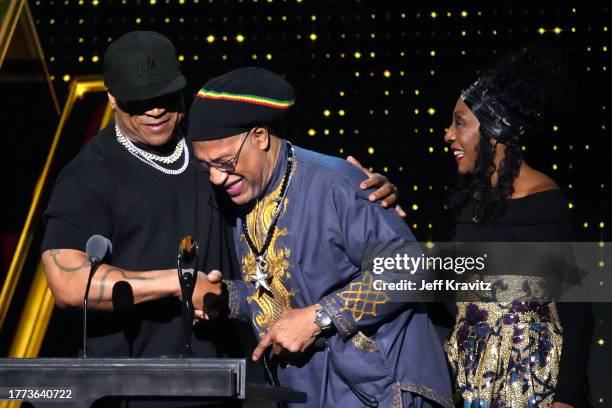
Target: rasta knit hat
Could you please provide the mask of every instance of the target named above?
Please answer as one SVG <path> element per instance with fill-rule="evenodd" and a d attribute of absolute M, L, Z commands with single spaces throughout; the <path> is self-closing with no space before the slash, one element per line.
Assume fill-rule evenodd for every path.
<path fill-rule="evenodd" d="M 189 137 L 194 141 L 202 141 L 222 139 L 250 130 L 253 126 L 272 126 L 278 124 L 284 119 L 289 108 L 295 104 L 295 90 L 286 80 L 279 75 L 263 68 L 257 67 L 247 67 L 234 70 L 210 80 L 199 90 L 190 109 L 189 118 Z"/>

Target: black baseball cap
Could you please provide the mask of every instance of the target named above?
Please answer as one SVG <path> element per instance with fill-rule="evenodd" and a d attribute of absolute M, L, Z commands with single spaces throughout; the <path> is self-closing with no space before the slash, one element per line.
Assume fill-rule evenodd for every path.
<path fill-rule="evenodd" d="M 106 51 L 104 57 L 104 82 L 110 93 L 118 100 L 125 102 L 150 99 L 178 91 L 185 87 L 186 81 L 181 73 L 174 46 L 168 38 L 159 33 L 151 31 L 132 31 L 122 36 L 111 44 Z"/>

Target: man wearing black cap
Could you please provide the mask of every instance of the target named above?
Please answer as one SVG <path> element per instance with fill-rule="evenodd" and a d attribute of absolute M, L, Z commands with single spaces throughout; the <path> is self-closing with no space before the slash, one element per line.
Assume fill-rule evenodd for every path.
<path fill-rule="evenodd" d="M 89 304 L 91 308 L 87 354 L 91 356 L 114 356 L 147 357 L 178 354 L 182 351 L 183 339 L 180 311 L 180 290 L 176 266 L 179 240 L 186 235 L 193 235 L 204 252 L 200 257 L 199 271 L 230 271 L 232 254 L 226 249 L 230 242 L 209 183 L 195 184 L 198 177 L 205 181 L 208 176 L 190 162 L 191 154 L 181 123 L 184 112 L 182 90 L 186 82 L 180 71 L 173 45 L 165 36 L 154 32 L 136 31 L 124 35 L 109 46 L 104 58 L 104 74 L 109 99 L 116 116 L 63 170 L 57 181 L 45 215 L 47 227 L 42 246 L 42 258 L 50 287 L 59 307 L 81 307 L 89 269 L 84 246 L 91 235 L 98 234 L 108 237 L 114 246 L 113 254 L 97 271 L 91 285 Z M 199 325 L 194 328 L 192 346 L 195 356 L 216 357 L 218 352 L 213 336 L 217 330 Z M 219 273 L 209 274 L 210 282 L 204 272 L 199 272 L 193 302 L 201 308 L 206 293 L 220 294 Z"/>
<path fill-rule="evenodd" d="M 47 228 L 42 246 L 42 258 L 49 285 L 60 307 L 80 307 L 89 271 L 85 245 L 90 236 L 98 234 L 108 237 L 114 243 L 112 257 L 98 269 L 91 284 L 89 307 L 98 312 L 90 314 L 87 355 L 145 357 L 176 354 L 182 351 L 183 338 L 180 314 L 180 291 L 176 267 L 178 243 L 186 235 L 195 236 L 201 251 L 199 271 L 221 270 L 229 277 L 232 267 L 233 245 L 208 178 L 208 172 L 192 162 L 191 146 L 185 138 L 184 109 L 182 91 L 186 80 L 180 72 L 174 47 L 167 37 L 155 32 L 135 31 L 124 35 L 109 46 L 104 58 L 104 77 L 110 103 L 115 111 L 115 118 L 66 167 L 58 178 L 45 217 Z M 224 331 L 200 325 L 194 328 L 193 351 L 196 356 L 218 356 L 216 335 Z M 204 296 L 210 292 L 219 295 L 221 274 L 199 272 L 193 298 L 196 308 L 202 309 Z M 380 191 L 383 199 L 391 190 L 384 177 L 369 180 L 373 185 L 384 186 Z M 392 193 L 387 202 L 395 201 Z"/>
<path fill-rule="evenodd" d="M 189 136 L 192 140 L 195 157 L 209 169 L 212 183 L 226 192 L 236 206 L 235 247 L 242 266 L 242 279 L 224 281 L 228 291 L 227 306 L 229 317 L 243 317 L 251 321 L 260 341 L 253 353 L 254 361 L 263 357 L 272 379 L 280 385 L 307 392 L 308 406 L 317 407 L 415 407 L 452 406 L 449 377 L 443 351 L 422 303 L 390 302 L 386 294 L 373 288 L 372 274 L 361 269 L 367 246 L 382 243 L 409 243 L 415 240 L 407 226 L 395 212 L 370 202 L 366 192 L 356 188 L 365 174 L 343 160 L 299 148 L 278 137 L 273 129 L 282 122 L 295 99 L 294 88 L 279 75 L 261 68 L 251 67 L 232 71 L 207 82 L 197 94 L 190 111 Z M 267 360 L 269 347 L 274 354 Z"/>

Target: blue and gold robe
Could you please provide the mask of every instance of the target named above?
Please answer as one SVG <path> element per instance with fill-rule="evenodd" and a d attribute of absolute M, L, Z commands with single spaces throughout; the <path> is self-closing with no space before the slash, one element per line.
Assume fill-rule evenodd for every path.
<path fill-rule="evenodd" d="M 319 303 L 330 313 L 337 331 L 328 341 L 336 368 L 330 367 L 327 350 L 308 350 L 289 366 L 278 365 L 274 368 L 280 385 L 306 392 L 308 397 L 307 407 L 360 407 L 364 405 L 341 378 L 338 372 L 365 393 L 376 397 L 379 407 L 418 407 L 438 404 L 445 407 L 452 406 L 450 380 L 443 351 L 423 304 L 391 302 L 385 293 L 373 290 L 371 273 L 360 270 L 367 243 L 388 242 L 413 242 L 415 238 L 404 222 L 396 213 L 368 200 L 369 191 L 362 191 L 357 187 L 366 176 L 353 165 L 343 160 L 295 147 L 294 173 L 268 254 L 271 293 L 262 289 L 256 291 L 249 275 L 255 273 L 255 259 L 242 233 L 241 218 L 237 219 L 235 233 L 237 253 L 242 265 L 242 280 L 228 281 L 230 317 L 249 319 L 260 339 L 288 308 L 300 308 Z M 258 248 L 262 248 L 264 237 L 272 220 L 286 167 L 286 149 L 284 140 L 269 184 L 246 218 L 251 236 Z"/>

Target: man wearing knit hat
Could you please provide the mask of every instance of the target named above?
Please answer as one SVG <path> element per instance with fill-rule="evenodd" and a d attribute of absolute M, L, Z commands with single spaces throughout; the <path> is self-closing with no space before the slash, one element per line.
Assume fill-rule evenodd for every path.
<path fill-rule="evenodd" d="M 279 75 L 261 68 L 251 67 L 236 70 L 209 80 L 198 93 L 191 108 L 189 130 L 196 158 L 210 170 L 210 182 L 227 193 L 236 206 L 235 246 L 242 269 L 242 279 L 224 281 L 229 294 L 227 307 L 230 317 L 249 319 L 260 340 L 253 353 L 253 360 L 263 359 L 272 382 L 308 393 L 308 406 L 340 406 L 351 407 L 402 406 L 406 407 L 451 406 L 450 383 L 443 352 L 422 304 L 379 301 L 385 295 L 372 289 L 372 275 L 361 270 L 365 245 L 378 242 L 414 242 L 414 236 L 395 212 L 370 202 L 367 193 L 357 188 L 365 175 L 346 161 L 302 149 L 279 137 L 274 130 L 285 118 L 295 99 L 294 88 Z M 355 290 L 374 295 L 366 298 L 354 298 Z"/>
<path fill-rule="evenodd" d="M 183 331 L 180 309 L 181 292 L 176 267 L 178 243 L 187 234 L 198 240 L 200 252 L 197 281 L 193 298 L 195 306 L 201 309 L 206 293 L 220 294 L 220 274 L 204 274 L 216 268 L 228 275 L 233 265 L 233 253 L 228 229 L 208 180 L 208 174 L 193 162 L 191 146 L 185 136 L 184 108 L 182 92 L 186 81 L 180 70 L 174 46 L 167 37 L 153 31 L 132 31 L 115 40 L 108 48 L 104 57 L 104 79 L 115 117 L 63 170 L 56 183 L 45 216 L 47 226 L 42 245 L 42 260 L 51 290 L 59 307 L 81 307 L 90 266 L 84 249 L 88 238 L 98 233 L 112 240 L 114 251 L 93 277 L 89 298 L 90 315 L 87 354 L 91 356 L 150 357 L 175 355 L 183 351 Z M 224 326 L 196 325 L 193 332 L 192 351 L 197 357 L 217 357 L 220 353 L 218 346 L 227 346 L 230 342 Z M 373 185 L 384 185 L 383 198 L 390 190 L 385 178 L 370 180 Z"/>

